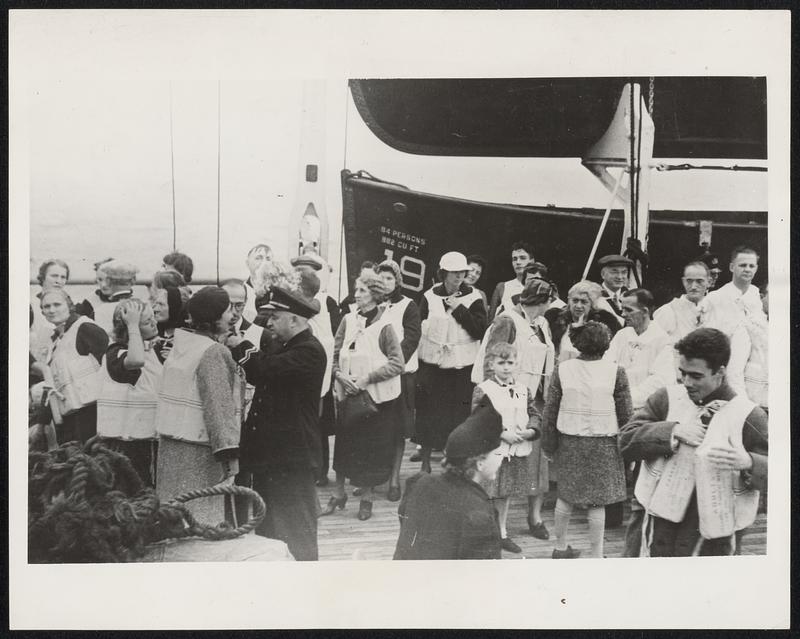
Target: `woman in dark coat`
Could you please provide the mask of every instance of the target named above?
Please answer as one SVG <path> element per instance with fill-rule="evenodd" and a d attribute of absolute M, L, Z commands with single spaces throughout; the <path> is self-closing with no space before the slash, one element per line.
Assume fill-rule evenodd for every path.
<path fill-rule="evenodd" d="M 425 559 L 501 559 L 501 536 L 497 513 L 489 497 L 480 483 L 494 479 L 503 457 L 499 449 L 502 427 L 501 418 L 488 401 L 451 432 L 445 447 L 444 473 L 439 475 L 419 473 L 409 479 L 398 512 L 402 524 L 394 556 L 396 560 Z"/>
<path fill-rule="evenodd" d="M 336 508 L 343 509 L 348 498 L 344 486 L 347 477 L 352 485 L 362 488 L 358 519 L 363 521 L 372 517 L 372 488 L 389 480 L 392 468 L 396 414 L 392 406 L 401 393 L 400 376 L 405 366 L 399 339 L 380 305 L 384 300 L 387 289 L 378 274 L 365 272 L 356 280 L 354 293 L 357 309 L 347 314 L 340 324 L 335 337 L 333 364 L 334 391 L 340 406 L 334 450 L 333 467 L 336 477 L 333 493 L 326 508 L 320 515 L 331 515 Z M 342 418 L 345 413 L 342 407 L 347 398 L 358 394 L 365 389 L 377 408 L 377 413 L 356 422 L 349 422 Z"/>

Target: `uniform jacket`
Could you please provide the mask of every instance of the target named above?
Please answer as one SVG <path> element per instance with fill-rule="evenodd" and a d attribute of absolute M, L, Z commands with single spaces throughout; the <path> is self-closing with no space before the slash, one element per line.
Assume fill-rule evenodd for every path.
<path fill-rule="evenodd" d="M 245 371 L 248 382 L 255 386 L 255 393 L 241 438 L 240 455 L 242 468 L 251 472 L 282 472 L 318 468 L 321 463 L 321 446 L 318 430 L 319 397 L 326 365 L 326 354 L 321 344 L 308 330 L 304 330 L 282 346 L 268 352 L 260 351 L 246 340 L 233 349 L 233 357 Z"/>
<path fill-rule="evenodd" d="M 426 559 L 501 559 L 501 535 L 496 511 L 486 492 L 474 481 L 453 473 L 446 472 L 440 475 L 420 473 L 408 479 L 403 497 L 398 510 L 401 522 L 401 530 L 394 556 L 395 560 Z"/>

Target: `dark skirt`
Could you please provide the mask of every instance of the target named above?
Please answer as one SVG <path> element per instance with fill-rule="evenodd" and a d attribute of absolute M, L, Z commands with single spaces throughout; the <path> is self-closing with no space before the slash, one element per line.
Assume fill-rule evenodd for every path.
<path fill-rule="evenodd" d="M 145 439 L 139 440 L 123 440 L 108 438 L 104 438 L 102 443 L 111 449 L 124 455 L 129 459 L 134 469 L 147 487 L 154 488 L 156 483 L 156 472 L 158 440 Z"/>
<path fill-rule="evenodd" d="M 626 500 L 626 487 L 623 461 L 618 444 L 617 437 L 590 437 L 569 435 L 558 433 L 558 448 L 554 456 L 558 479 L 557 488 L 558 497 L 572 505 L 581 506 L 601 506 Z"/>
<path fill-rule="evenodd" d="M 414 436 L 415 430 L 415 406 L 416 384 L 416 372 L 406 373 L 401 375 L 401 393 L 394 403 L 393 409 L 395 417 L 394 422 L 396 440 L 409 438 Z"/>
<path fill-rule="evenodd" d="M 335 405 L 333 393 L 332 391 L 328 391 L 321 399 L 321 412 L 319 422 L 319 429 L 322 437 L 327 437 L 335 434 L 335 424 L 336 420 L 334 404 Z"/>
<path fill-rule="evenodd" d="M 470 414 L 473 385 L 471 381 L 472 366 L 459 369 L 443 369 L 420 361 L 420 367 L 417 375 L 416 398 L 416 432 L 413 440 L 418 444 L 437 450 L 443 450 L 447 438 L 454 428 L 466 419 Z"/>
<path fill-rule="evenodd" d="M 396 400 L 377 404 L 378 412 L 369 418 L 356 424 L 345 426 L 338 423 L 334 446 L 333 465 L 334 471 L 350 479 L 350 484 L 359 487 L 371 487 L 379 485 L 389 480 L 393 463 L 395 418 L 393 405 Z"/>
<path fill-rule="evenodd" d="M 63 424 L 56 426 L 57 441 L 59 445 L 69 441 L 77 441 L 83 444 L 97 434 L 97 407 L 96 403 L 92 403 L 77 410 L 67 415 L 63 416 Z"/>

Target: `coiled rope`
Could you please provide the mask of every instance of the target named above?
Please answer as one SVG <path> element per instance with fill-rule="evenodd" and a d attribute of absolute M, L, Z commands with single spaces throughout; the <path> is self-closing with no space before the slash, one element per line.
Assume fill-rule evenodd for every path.
<path fill-rule="evenodd" d="M 236 538 L 253 530 L 265 516 L 265 504 L 256 492 L 241 486 L 218 486 L 187 492 L 165 503 L 161 503 L 154 490 L 145 486 L 126 456 L 105 446 L 97 436 L 82 446 L 77 442 L 68 442 L 47 453 L 29 453 L 29 562 L 34 563 L 83 563 L 132 561 L 145 554 L 145 546 L 162 540 L 195 537 L 216 541 Z M 184 504 L 190 500 L 216 495 L 238 495 L 247 497 L 253 504 L 253 515 L 244 525 L 234 528 L 224 522 L 214 526 L 198 522 Z"/>

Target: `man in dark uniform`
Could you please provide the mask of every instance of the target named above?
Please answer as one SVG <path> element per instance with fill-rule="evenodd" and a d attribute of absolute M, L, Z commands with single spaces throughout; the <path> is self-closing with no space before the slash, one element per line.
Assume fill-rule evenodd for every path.
<path fill-rule="evenodd" d="M 630 269 L 633 265 L 633 261 L 621 255 L 606 255 L 598 260 L 598 264 L 601 268 L 601 283 L 602 295 L 610 310 L 616 315 L 621 325 L 624 325 L 621 300 L 626 292 Z"/>
<path fill-rule="evenodd" d="M 253 487 L 265 500 L 267 512 L 264 520 L 256 530 L 257 534 L 285 541 L 296 560 L 318 560 L 317 517 L 318 503 L 315 485 L 315 473 L 322 461 L 318 431 L 319 399 L 326 363 L 325 350 L 308 328 L 308 320 L 317 310 L 297 294 L 278 287 L 271 287 L 269 301 L 258 309 L 270 311 L 266 326 L 278 344 L 268 351 L 259 350 L 249 341 L 234 337 L 227 339 L 234 358 L 244 370 L 248 381 L 257 388 L 242 434 L 240 448 L 242 470 L 252 473 Z"/>

